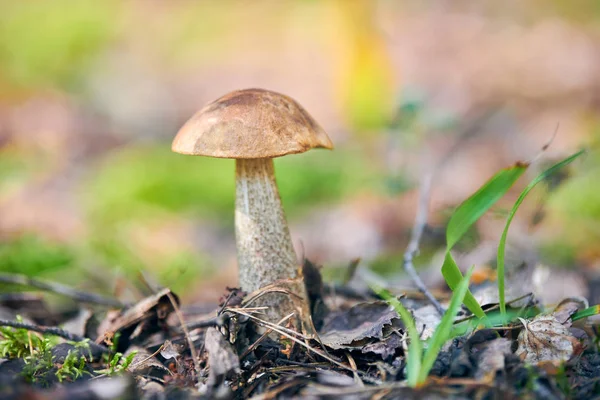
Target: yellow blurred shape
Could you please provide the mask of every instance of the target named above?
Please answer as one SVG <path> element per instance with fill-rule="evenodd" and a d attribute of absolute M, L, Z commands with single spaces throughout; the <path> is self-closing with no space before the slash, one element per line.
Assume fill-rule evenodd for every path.
<path fill-rule="evenodd" d="M 395 88 L 394 81 L 394 74 L 381 32 L 378 28 L 376 22 L 376 2 L 368 0 L 333 0 L 331 32 L 334 39 L 333 45 L 335 50 L 337 61 L 335 75 L 337 97 L 342 105 L 345 116 L 351 127 L 360 130 L 374 130 L 386 127 L 391 117 Z"/>

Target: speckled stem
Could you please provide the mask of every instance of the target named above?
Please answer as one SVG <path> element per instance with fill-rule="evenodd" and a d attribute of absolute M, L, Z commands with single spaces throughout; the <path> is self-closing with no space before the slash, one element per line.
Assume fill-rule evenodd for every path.
<path fill-rule="evenodd" d="M 242 289 L 249 293 L 282 279 L 288 279 L 297 277 L 299 264 L 293 246 L 275 179 L 273 160 L 269 158 L 263 159 L 236 159 L 236 204 L 235 221 L 238 258 L 239 282 Z M 294 311 L 292 303 L 287 296 L 279 294 L 270 294 L 260 298 L 260 305 L 270 307 L 268 314 L 270 320 L 279 319 Z M 296 293 L 299 297 L 306 298 L 305 293 Z M 302 292 L 303 288 L 297 290 Z"/>

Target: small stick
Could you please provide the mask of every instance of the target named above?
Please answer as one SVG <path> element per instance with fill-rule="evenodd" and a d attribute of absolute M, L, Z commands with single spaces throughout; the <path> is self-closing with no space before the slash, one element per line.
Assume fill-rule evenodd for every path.
<path fill-rule="evenodd" d="M 431 172 L 422 179 L 419 190 L 420 195 L 416 213 L 415 220 L 411 234 L 411 238 L 403 257 L 403 268 L 409 275 L 415 284 L 417 288 L 434 306 L 439 314 L 443 316 L 445 310 L 424 284 L 414 269 L 413 260 L 414 256 L 418 253 L 420 240 L 427 221 L 427 217 L 432 183 L 435 175 L 452 157 L 457 149 L 465 142 L 476 136 L 480 131 L 482 125 L 493 117 L 496 111 L 489 111 L 484 113 L 463 130 L 454 144 L 451 148 L 433 168 Z"/>
<path fill-rule="evenodd" d="M 354 359 L 351 355 L 349 351 L 345 351 L 345 355 L 350 365 L 353 370 L 358 371 L 357 365 Z M 364 387 L 364 383 L 360 378 L 360 377 L 357 372 L 353 372 L 353 376 L 356 384 L 359 386 Z"/>
<path fill-rule="evenodd" d="M 164 347 L 164 342 L 154 353 L 149 355 L 145 358 L 134 364 L 129 366 L 128 370 L 133 370 L 147 361 L 154 357 L 162 351 Z M 168 370 L 169 373 L 172 377 L 174 374 L 172 371 Z"/>
<path fill-rule="evenodd" d="M 187 324 L 186 327 L 189 329 L 194 329 L 215 326 L 219 325 L 220 321 L 220 317 L 215 317 L 207 319 L 193 322 Z"/>
<path fill-rule="evenodd" d="M 269 322 L 256 317 L 241 310 L 236 308 L 230 309 L 228 310 L 231 312 L 246 316 L 265 326 L 295 342 L 313 352 L 324 358 L 330 362 L 346 370 L 353 372 L 357 372 L 357 371 L 328 356 L 324 353 L 312 347 L 298 339 L 294 336 L 288 333 L 287 333 L 278 326 Z M 296 334 L 300 335 L 297 331 Z"/>
<path fill-rule="evenodd" d="M 175 313 L 179 321 L 180 325 L 185 337 L 188 344 L 195 368 L 198 382 L 199 382 L 201 371 L 200 365 L 198 360 L 198 356 L 192 339 L 187 328 L 182 314 L 173 295 L 169 292 L 166 293 L 173 307 Z"/>
<path fill-rule="evenodd" d="M 45 291 L 51 292 L 71 298 L 74 300 L 86 303 L 90 303 L 113 307 L 123 307 L 123 304 L 118 300 L 91 293 L 79 291 L 65 285 L 58 283 L 44 281 L 28 277 L 24 275 L 18 274 L 0 273 L 0 282 L 32 287 Z"/>
<path fill-rule="evenodd" d="M 5 326 L 37 332 L 43 334 L 48 334 L 61 337 L 67 340 L 72 341 L 78 342 L 85 341 L 86 338 L 76 335 L 62 329 L 55 327 L 47 327 L 30 324 L 16 321 L 0 320 L 0 326 Z M 92 341 L 88 341 L 89 345 L 97 351 L 104 353 L 108 353 L 111 351 L 106 347 L 98 344 Z"/>
<path fill-rule="evenodd" d="M 239 358 L 241 361 L 256 348 L 263 340 L 267 338 L 267 337 L 273 330 L 272 328 L 268 328 L 253 344 L 249 346 Z M 281 325 L 291 318 L 291 317 L 295 315 L 295 313 L 291 313 L 279 321 L 276 325 Z"/>
<path fill-rule="evenodd" d="M 334 358 L 302 341 L 292 335 L 285 332 L 283 328 L 267 321 L 263 320 L 245 312 L 238 308 L 232 308 L 227 311 L 246 316 L 265 326 L 295 342 L 304 347 L 308 350 L 318 355 L 341 368 L 346 370 L 363 376 L 363 380 L 376 384 L 382 384 L 379 380 L 371 378 L 361 371 L 352 368 L 334 359 Z M 293 332 L 300 336 L 304 336 L 297 332 Z"/>
<path fill-rule="evenodd" d="M 403 257 L 403 267 L 415 284 L 417 288 L 433 305 L 442 317 L 445 311 L 437 299 L 431 293 L 420 278 L 415 269 L 413 263 L 413 259 L 419 250 L 419 245 L 424 228 L 427 222 L 427 217 L 433 174 L 428 174 L 422 181 L 419 191 L 420 193 L 415 220 L 411 234 L 411 238 Z"/>

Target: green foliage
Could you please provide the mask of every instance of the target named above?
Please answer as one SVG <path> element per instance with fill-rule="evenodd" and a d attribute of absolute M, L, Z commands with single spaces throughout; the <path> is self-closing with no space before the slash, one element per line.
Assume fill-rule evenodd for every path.
<path fill-rule="evenodd" d="M 135 350 L 126 356 L 119 352 L 113 353 L 109 355 L 106 355 L 104 360 L 107 365 L 107 368 L 94 371 L 97 373 L 103 375 L 112 376 L 120 374 L 126 371 L 131 364 L 137 352 Z"/>
<path fill-rule="evenodd" d="M 577 321 L 577 320 L 589 317 L 600 314 L 600 304 L 598 304 L 577 312 L 571 318 L 572 321 Z"/>
<path fill-rule="evenodd" d="M 427 349 L 424 356 L 421 370 L 419 376 L 419 382 L 425 382 L 430 371 L 442 347 L 447 340 L 451 338 L 452 326 L 468 291 L 469 281 L 474 268 L 472 267 L 458 284 L 453 292 L 450 304 L 435 331 L 433 335 L 428 341 Z"/>
<path fill-rule="evenodd" d="M 56 271 L 65 267 L 72 263 L 75 259 L 75 255 L 72 249 L 65 245 L 52 243 L 34 235 L 24 235 L 6 241 L 0 242 L 0 265 L 3 272 L 21 273 L 31 276 L 35 276 L 43 273 Z"/>
<path fill-rule="evenodd" d="M 468 289 L 468 283 L 474 267 L 463 277 L 451 255 L 450 251 L 480 217 L 505 194 L 525 171 L 528 165 L 520 164 L 500 171 L 457 208 L 449 221 L 446 232 L 447 247 L 445 260 L 442 269 L 443 275 L 453 292 L 450 306 L 427 344 L 425 353 L 413 319 L 410 314 L 396 298 L 378 287 L 373 290 L 391 304 L 397 311 L 403 320 L 410 338 L 407 371 L 407 384 L 413 388 L 424 383 L 444 343 L 452 337 L 482 326 L 496 326 L 506 323 L 507 317 L 512 319 L 526 315 L 536 314 L 535 310 L 527 309 L 507 315 L 504 294 L 504 253 L 508 230 L 516 212 L 529 192 L 540 182 L 546 179 L 559 169 L 567 165 L 583 154 L 585 151 L 579 151 L 547 169 L 534 179 L 523 191 L 510 212 L 498 248 L 498 286 L 500 293 L 500 313 L 486 315 Z M 477 318 L 456 326 L 452 325 L 463 302 Z M 573 320 L 591 316 L 600 313 L 600 306 L 595 306 L 579 312 L 573 316 Z"/>
<path fill-rule="evenodd" d="M 415 387 L 419 385 L 422 368 L 423 359 L 423 344 L 422 342 L 414 320 L 409 312 L 396 297 L 392 296 L 389 292 L 381 288 L 372 287 L 375 293 L 376 293 L 393 307 L 400 316 L 408 333 L 410 340 L 407 358 L 407 384 L 411 387 Z"/>
<path fill-rule="evenodd" d="M 62 365 L 58 369 L 55 374 L 59 382 L 62 382 L 66 380 L 71 381 L 76 380 L 81 377 L 85 374 L 92 374 L 86 370 L 86 363 L 88 360 L 83 356 L 76 353 L 78 352 L 69 351 Z"/>
<path fill-rule="evenodd" d="M 109 41 L 118 25 L 115 21 L 115 2 L 110 0 L 99 2 L 91 0 L 79 0 L 75 2 L 67 0 L 58 0 L 50 1 L 37 0 L 33 1 L 6 1 L 0 3 L 0 82 L 4 79 L 16 87 L 33 88 L 48 86 L 71 86 L 81 75 Z"/>
<path fill-rule="evenodd" d="M 520 318 L 531 318 L 539 314 L 539 309 L 535 308 L 526 308 L 522 310 L 508 310 L 505 315 L 497 311 L 495 312 L 487 312 L 485 319 L 471 318 L 459 323 L 455 324 L 452 329 L 451 337 L 455 337 L 464 335 L 469 332 L 479 329 L 488 328 L 495 328 L 505 326 L 508 321 L 514 321 Z"/>
<path fill-rule="evenodd" d="M 35 355 L 24 357 L 25 364 L 21 372 L 21 374 L 27 382 L 34 383 L 44 386 L 49 386 L 52 378 L 52 373 L 54 365 L 52 351 L 48 348 L 41 349 Z"/>
<path fill-rule="evenodd" d="M 62 365 L 56 365 L 52 351 L 58 342 L 57 338 L 50 336 L 41 336 L 22 328 L 0 327 L 0 357 L 12 359 L 17 358 L 23 359 L 25 363 L 21 373 L 28 382 L 37 383 L 44 386 L 48 385 L 53 374 L 59 382 L 76 380 L 86 373 L 86 362 L 91 361 L 91 355 L 89 360 L 75 352 L 69 351 Z M 72 343 L 78 349 L 89 349 L 89 343 L 85 342 Z M 21 318 L 17 316 L 17 322 L 22 322 Z"/>
<path fill-rule="evenodd" d="M 532 181 L 529 184 L 522 192 L 510 212 L 498 246 L 497 263 L 498 288 L 499 292 L 499 303 L 501 314 L 506 314 L 505 293 L 505 277 L 504 262 L 506 241 L 509 228 L 512 221 L 519 207 L 522 203 L 527 195 L 537 184 L 546 179 L 558 170 L 572 162 L 585 152 L 582 150 L 576 153 L 545 170 Z"/>
<path fill-rule="evenodd" d="M 133 351 L 126 356 L 123 353 L 115 351 L 117 350 L 120 337 L 120 333 L 117 332 L 112 339 L 111 352 L 103 354 L 103 362 L 108 366 L 104 369 L 94 371 L 98 374 L 111 376 L 122 373 L 130 366 L 134 358 L 138 351 Z"/>
<path fill-rule="evenodd" d="M 0 357 L 5 358 L 23 358 L 27 355 L 32 353 L 36 350 L 45 350 L 49 343 L 35 334 L 32 334 L 25 329 L 18 329 L 10 327 L 0 327 L 0 335 L 2 338 L 0 341 Z M 18 316 L 16 320 L 18 322 L 22 322 L 22 318 Z"/>
<path fill-rule="evenodd" d="M 396 298 L 380 288 L 372 289 L 381 297 L 393 306 L 400 316 L 404 323 L 410 339 L 407 364 L 407 384 L 411 387 L 416 387 L 421 385 L 425 382 L 444 343 L 452 337 L 452 327 L 457 314 L 460 310 L 461 305 L 468 290 L 469 280 L 473 271 L 472 267 L 465 276 L 461 279 L 454 292 L 448 309 L 445 313 L 431 338 L 425 343 L 422 342 L 414 320 L 410 314 L 397 298 Z M 423 347 L 427 348 L 423 354 Z"/>
<path fill-rule="evenodd" d="M 512 167 L 502 170 L 484 184 L 479 190 L 460 205 L 453 214 L 448 224 L 446 232 L 447 246 L 445 259 L 442 268 L 442 273 L 449 287 L 453 290 L 463 276 L 451 255 L 450 251 L 476 221 L 482 216 L 508 191 L 524 172 L 528 168 L 528 164 L 519 163 Z M 546 179 L 559 169 L 570 163 L 583 154 L 585 151 L 580 151 L 554 165 L 546 170 L 532 181 L 521 194 L 508 215 L 506 224 L 499 243 L 497 260 L 498 270 L 498 285 L 501 313 L 505 314 L 506 310 L 504 291 L 505 287 L 504 254 L 508 230 L 516 212 L 529 192 L 540 182 Z M 465 305 L 479 318 L 484 318 L 485 314 L 471 293 L 467 292 L 465 299 Z"/>
<path fill-rule="evenodd" d="M 512 167 L 502 170 L 489 180 L 474 194 L 466 200 L 456 209 L 447 226 L 446 235 L 447 246 L 445 259 L 442 268 L 442 273 L 449 287 L 454 291 L 463 277 L 450 252 L 454 246 L 477 220 L 493 205 L 503 196 L 523 173 L 528 166 L 522 164 L 518 164 Z M 483 318 L 485 314 L 469 290 L 465 297 L 465 305 L 479 318 Z"/>

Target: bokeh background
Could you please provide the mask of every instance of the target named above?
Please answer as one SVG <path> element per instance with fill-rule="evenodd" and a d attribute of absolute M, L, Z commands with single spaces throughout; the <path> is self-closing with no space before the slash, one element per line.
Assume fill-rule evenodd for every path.
<path fill-rule="evenodd" d="M 507 209 L 527 182 L 550 163 L 586 145 L 590 150 L 586 158 L 535 191 L 526 203 L 510 233 L 513 248 L 551 267 L 592 271 L 600 267 L 600 78 L 600 3 L 594 0 L 422 1 L 362 0 L 241 0 L 237 1 L 145 0 L 0 0 L 0 270 L 51 279 L 94 291 L 119 294 L 141 281 L 140 275 L 172 288 L 188 301 L 213 301 L 237 280 L 233 228 L 234 192 L 234 161 L 184 156 L 170 153 L 170 143 L 178 129 L 200 106 L 236 88 L 263 87 L 293 96 L 322 124 L 336 145 L 335 151 L 313 151 L 276 160 L 277 179 L 298 252 L 325 266 L 328 279 L 338 279 L 352 259 L 360 257 L 362 266 L 383 275 L 400 273 L 400 261 L 414 218 L 419 182 L 434 169 L 438 172 L 433 183 L 430 219 L 419 263 L 424 274 L 438 280 L 444 225 L 453 209 L 496 171 L 519 160 L 532 160 L 557 131 L 556 137 L 512 193 L 482 221 L 460 250 L 477 256 L 475 264 L 484 265 L 493 254 Z"/>

